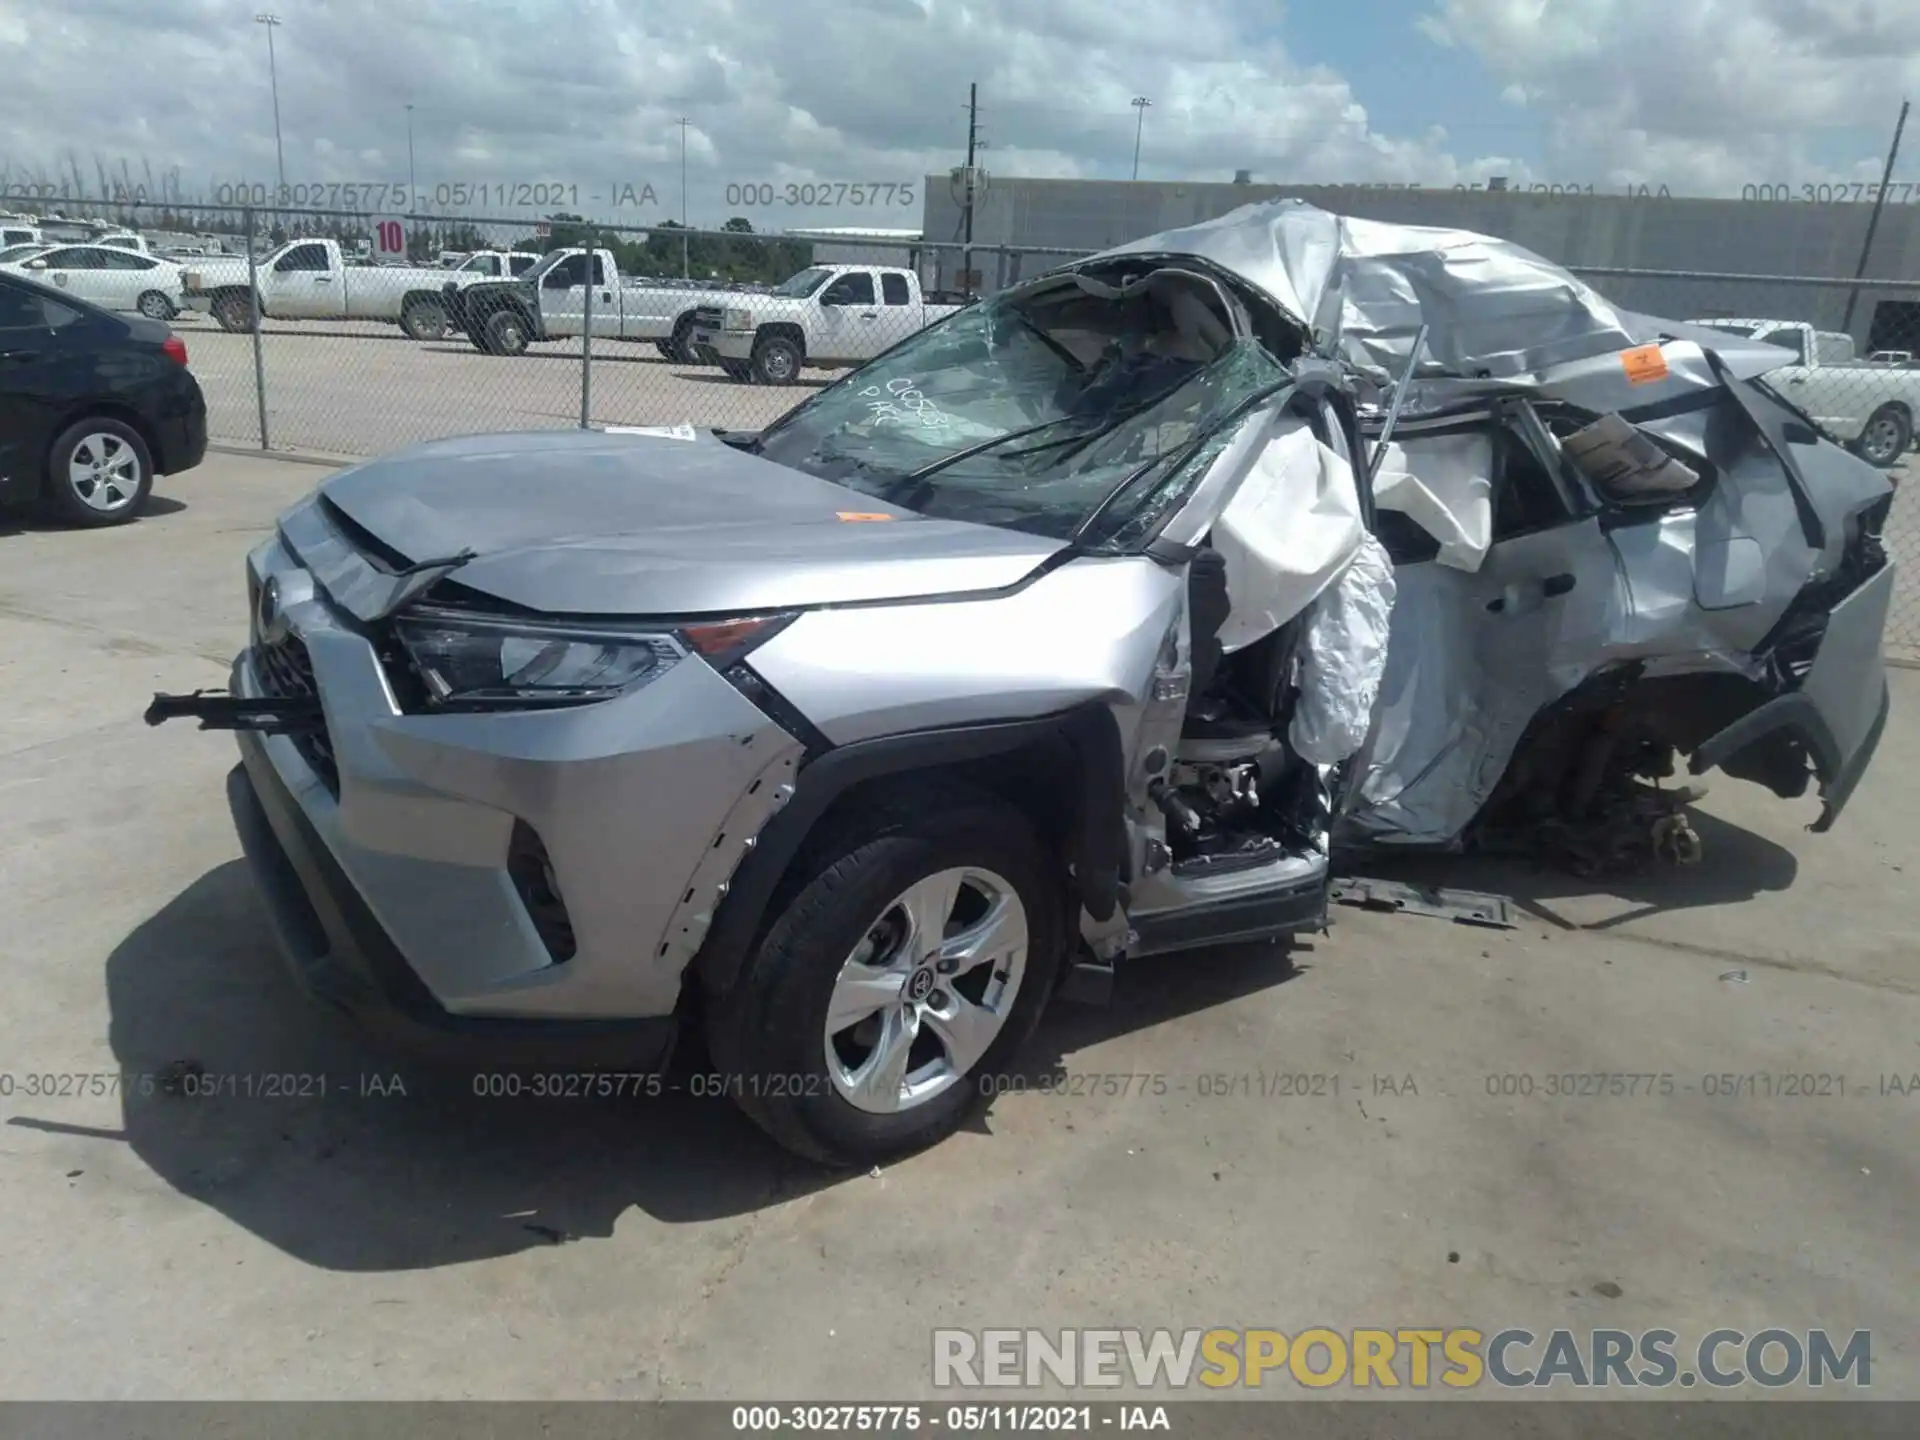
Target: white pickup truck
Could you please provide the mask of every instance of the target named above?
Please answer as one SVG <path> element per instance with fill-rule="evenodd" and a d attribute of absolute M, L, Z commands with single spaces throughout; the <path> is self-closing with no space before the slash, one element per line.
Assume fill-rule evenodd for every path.
<path fill-rule="evenodd" d="M 803 368 L 834 368 L 864 363 L 919 330 L 964 308 L 964 301 L 948 297 L 930 299 L 922 293 L 918 275 L 910 269 L 858 265 L 814 266 L 797 274 L 769 294 L 736 296 L 719 303 L 708 302 L 696 312 L 691 344 L 694 357 L 718 364 L 730 378 L 771 385 L 794 384 Z"/>
<path fill-rule="evenodd" d="M 1874 466 L 1887 469 L 1900 461 L 1912 446 L 1920 413 L 1920 370 L 1858 361 L 1852 339 L 1842 333 L 1820 331 L 1805 323 L 1763 319 L 1715 318 L 1692 322 L 1787 350 L 1781 367 L 1764 377 L 1780 394 Z"/>
<path fill-rule="evenodd" d="M 508 356 L 522 354 L 529 344 L 580 337 L 585 333 L 588 302 L 589 255 L 584 249 L 566 248 L 551 251 L 516 280 L 474 284 L 446 298 L 455 323 L 483 353 Z M 732 287 L 703 288 L 661 283 L 643 277 L 622 275 L 611 252 L 601 248 L 591 257 L 593 338 L 651 343 L 670 361 L 691 362 L 689 343 L 696 312 L 703 306 L 721 305 L 750 298 L 750 292 Z"/>
<path fill-rule="evenodd" d="M 449 268 L 454 275 L 474 275 L 488 279 L 520 277 L 537 264 L 542 256 L 532 252 L 487 250 L 472 253 L 459 263 Z"/>
<path fill-rule="evenodd" d="M 866 333 L 823 342 L 827 352 L 847 351 L 817 361 L 823 365 L 872 355 L 954 307 L 926 307 L 920 303 L 917 281 L 906 270 L 887 271 L 865 266 L 812 267 L 769 292 L 735 287 L 695 288 L 621 275 L 610 251 L 598 250 L 591 259 L 582 249 L 561 249 L 551 252 L 517 281 L 480 283 L 446 295 L 454 323 L 486 354 L 519 355 L 532 343 L 581 337 L 586 331 L 590 275 L 593 338 L 651 343 L 668 359 L 682 363 L 721 363 L 712 346 L 695 347 L 692 336 L 704 314 L 716 329 L 724 313 L 740 314 L 745 307 L 786 303 L 805 307 L 809 296 L 841 275 L 864 275 L 892 298 L 905 283 L 911 303 L 887 307 L 884 322 L 860 316 L 856 306 L 814 326 L 820 336 L 834 335 L 837 321 Z M 771 354 L 796 354 L 794 373 L 821 351 L 807 349 L 807 329 L 797 317 Z M 770 324 L 790 323 L 785 311 L 767 314 Z M 877 280 L 882 274 L 897 277 L 892 283 Z M 746 362 L 733 372 L 745 378 Z"/>
<path fill-rule="evenodd" d="M 257 313 L 273 319 L 370 320 L 397 323 L 411 339 L 443 339 L 453 328 L 444 292 L 487 279 L 485 272 L 457 273 L 430 266 L 388 266 L 350 262 L 334 240 L 304 238 L 288 242 L 257 261 Z M 249 304 L 248 263 L 243 257 L 201 259 L 183 267 L 183 289 L 187 307 L 211 314 L 224 330 L 241 331 L 251 328 L 256 306 Z"/>

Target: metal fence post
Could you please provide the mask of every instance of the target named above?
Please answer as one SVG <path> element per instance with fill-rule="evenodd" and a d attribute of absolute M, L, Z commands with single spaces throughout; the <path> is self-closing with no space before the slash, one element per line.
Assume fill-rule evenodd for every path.
<path fill-rule="evenodd" d="M 593 242 L 597 235 L 590 239 L 585 258 L 585 295 L 582 346 L 580 417 L 580 429 L 590 429 L 591 397 L 592 327 L 594 312 L 594 294 L 598 256 L 598 248 Z"/>
<path fill-rule="evenodd" d="M 264 374 L 262 330 L 264 318 L 257 283 L 257 260 L 255 240 L 255 212 L 250 206 L 244 212 L 245 236 L 248 258 L 248 312 L 251 328 L 260 448 L 264 451 L 270 449 Z"/>

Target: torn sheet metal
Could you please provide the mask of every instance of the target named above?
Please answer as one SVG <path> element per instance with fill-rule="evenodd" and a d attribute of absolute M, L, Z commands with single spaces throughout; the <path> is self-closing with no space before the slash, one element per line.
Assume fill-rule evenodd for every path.
<path fill-rule="evenodd" d="M 1334 215 L 1296 199 L 1244 205 L 1227 215 L 1131 242 L 1105 254 L 1190 254 L 1212 261 L 1259 286 L 1300 321 L 1323 336 L 1339 335 L 1348 359 L 1375 373 L 1398 374 L 1423 320 L 1430 325 L 1427 354 L 1439 366 L 1454 373 L 1528 374 L 1571 360 L 1625 349 L 1640 342 L 1624 313 L 1567 271 L 1510 242 L 1457 229 L 1395 224 Z"/>
<path fill-rule="evenodd" d="M 1486 433 L 1412 437 L 1389 443 L 1375 486 L 1375 507 L 1405 514 L 1439 543 L 1438 563 L 1471 573 L 1478 570 L 1492 541 L 1491 475 L 1493 460 L 1492 442 Z"/>
<path fill-rule="evenodd" d="M 1401 374 L 1421 323 L 1431 327 L 1425 353 L 1435 369 L 1460 376 L 1521 377 L 1675 338 L 1713 349 L 1743 378 L 1779 368 L 1778 351 L 1732 335 L 1620 308 L 1561 266 L 1509 241 L 1448 227 L 1416 226 L 1338 216 L 1296 198 L 1248 204 L 1220 217 L 1135 240 L 1092 258 L 1126 255 L 1188 255 L 1206 260 L 1256 285 L 1301 323 L 1377 380 Z M 1676 373 L 1671 380 L 1682 388 L 1712 388 L 1711 378 Z"/>
<path fill-rule="evenodd" d="M 1311 604 L 1337 577 L 1360 548 L 1365 535 L 1353 468 L 1314 436 L 1302 421 L 1279 427 L 1215 522 L 1211 544 L 1225 559 L 1230 609 L 1218 639 L 1228 655 L 1270 634 Z"/>
<path fill-rule="evenodd" d="M 1510 929 L 1517 927 L 1517 908 L 1508 896 L 1360 877 L 1336 879 L 1329 888 L 1332 901 L 1355 907 L 1442 918 L 1477 927 Z"/>
<path fill-rule="evenodd" d="M 1299 696 L 1289 728 L 1289 745 L 1302 759 L 1317 765 L 1333 765 L 1354 755 L 1366 740 L 1386 663 L 1396 585 L 1391 558 L 1377 539 L 1367 534 L 1350 562 L 1314 604 L 1308 620 L 1298 682 Z"/>

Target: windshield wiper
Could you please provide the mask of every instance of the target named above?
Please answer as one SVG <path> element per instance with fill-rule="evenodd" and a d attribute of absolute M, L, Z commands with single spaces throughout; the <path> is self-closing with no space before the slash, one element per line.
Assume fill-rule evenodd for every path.
<path fill-rule="evenodd" d="M 478 552 L 469 546 L 450 556 L 422 559 L 392 572 L 391 578 L 403 579 L 418 575 L 430 570 L 445 569 L 449 570 L 461 567 L 478 557 Z"/>
<path fill-rule="evenodd" d="M 1134 405 L 1110 413 L 1106 420 L 1088 431 L 1012 453 L 1017 457 L 1066 446 L 1091 444 L 1160 404 L 1205 372 L 1204 368 L 1183 375 L 1175 382 Z M 1009 442 L 1026 438 L 1067 423 L 1084 422 L 1086 417 L 1067 415 L 992 437 L 932 462 L 900 477 L 906 482 L 919 481 L 962 461 L 995 449 Z"/>
<path fill-rule="evenodd" d="M 1176 472 L 1226 427 L 1237 424 L 1267 400 L 1296 385 L 1295 377 L 1288 375 L 1255 390 L 1228 410 L 1201 424 L 1188 440 L 1173 450 L 1149 458 L 1136 467 L 1107 493 L 1093 511 L 1074 533 L 1073 542 L 1079 544 L 1122 496 L 1138 482 L 1163 465 L 1168 473 Z"/>

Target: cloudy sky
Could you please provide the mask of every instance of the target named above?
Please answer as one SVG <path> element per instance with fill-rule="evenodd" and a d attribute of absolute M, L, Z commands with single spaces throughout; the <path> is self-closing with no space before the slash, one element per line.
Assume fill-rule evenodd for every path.
<path fill-rule="evenodd" d="M 1674 194 L 1738 195 L 1743 185 L 1877 179 L 1903 94 L 1920 90 L 1920 0 L 1203 0 L 357 0 L 265 0 L 279 7 L 275 41 L 287 182 L 402 182 L 408 177 L 407 104 L 413 104 L 414 170 L 421 187 L 566 183 L 584 211 L 640 222 L 679 216 L 684 116 L 689 215 L 699 225 L 744 212 L 761 228 L 825 223 L 918 226 L 920 177 L 958 164 L 964 149 L 968 82 L 978 81 L 989 173 L 1125 179 L 1133 163 L 1137 95 L 1146 95 L 1140 176 L 1228 180 L 1239 167 L 1270 183 L 1402 181 L 1446 187 L 1504 173 L 1515 183 L 1668 186 Z M 253 23 L 255 0 L 0 0 L 0 184 L 47 180 L 75 162 L 91 187 L 99 165 L 177 171 L 186 194 L 277 178 L 265 27 Z M 912 205 L 790 205 L 787 184 L 915 183 Z M 771 184 L 772 206 L 729 203 L 729 186 Z M 1920 122 L 1896 178 L 1920 182 Z M 499 203 L 529 196 L 492 190 L 486 211 L 531 214 Z"/>

